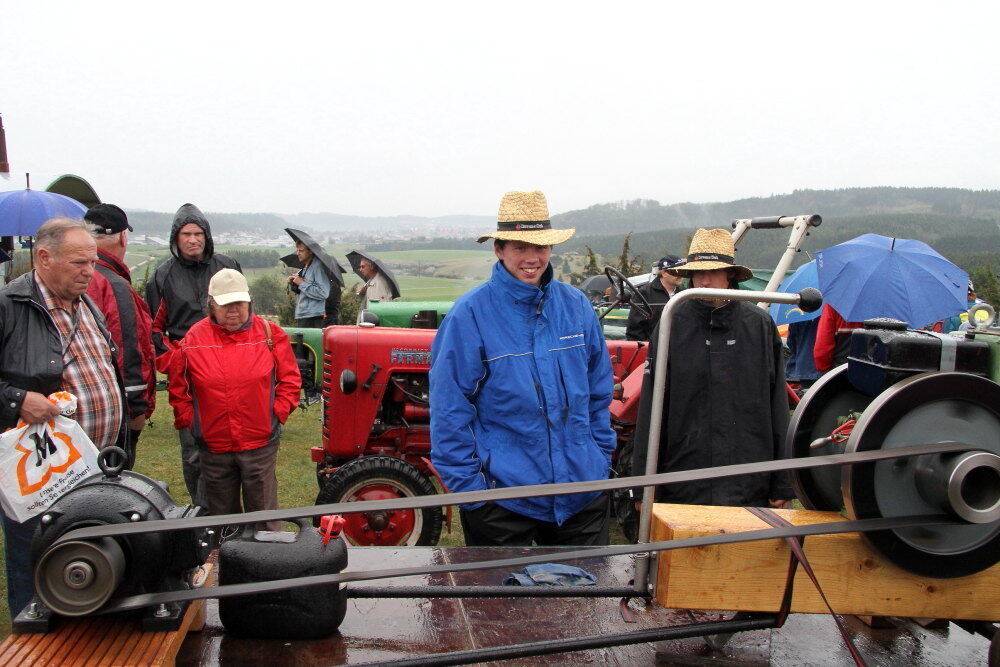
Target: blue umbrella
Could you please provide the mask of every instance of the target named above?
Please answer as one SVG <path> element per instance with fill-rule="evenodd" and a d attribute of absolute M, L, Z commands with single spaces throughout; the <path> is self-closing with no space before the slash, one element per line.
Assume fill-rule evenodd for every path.
<path fill-rule="evenodd" d="M 816 253 L 820 288 L 826 300 L 848 321 L 858 322 L 875 317 L 889 317 L 908 322 L 913 329 L 925 326 L 966 309 L 968 274 L 921 241 L 890 238 L 875 234 L 866 234 Z"/>
<path fill-rule="evenodd" d="M 74 199 L 55 193 L 26 189 L 4 192 L 0 192 L 0 236 L 34 236 L 40 226 L 52 218 L 63 217 L 82 219 L 87 209 Z"/>
<path fill-rule="evenodd" d="M 787 277 L 778 287 L 777 292 L 796 293 L 807 287 L 818 288 L 819 283 L 815 261 L 810 261 L 797 269 L 792 275 Z M 807 321 L 820 317 L 821 309 L 811 312 L 804 312 L 797 305 L 781 304 L 770 304 L 769 309 L 770 314 L 776 325 L 781 325 Z"/>

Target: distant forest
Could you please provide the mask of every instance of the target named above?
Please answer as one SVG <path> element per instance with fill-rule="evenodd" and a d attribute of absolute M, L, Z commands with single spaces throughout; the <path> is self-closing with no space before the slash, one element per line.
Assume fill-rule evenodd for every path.
<path fill-rule="evenodd" d="M 968 272 L 988 262 L 1000 269 L 1000 191 L 976 191 L 948 188 L 894 188 L 887 187 L 834 190 L 800 190 L 787 195 L 739 200 L 725 203 L 664 205 L 648 200 L 602 204 L 553 216 L 553 227 L 576 227 L 577 234 L 559 248 L 559 254 L 586 254 L 588 246 L 608 262 L 620 254 L 625 236 L 631 232 L 631 248 L 639 264 L 648 265 L 666 253 L 685 255 L 690 238 L 698 227 L 731 227 L 731 220 L 739 218 L 814 213 L 823 216 L 823 223 L 801 244 L 802 252 L 794 267 L 809 260 L 809 254 L 868 232 L 922 240 Z M 756 268 L 772 268 L 786 247 L 789 231 L 785 230 L 751 230 L 744 238 L 738 250 L 740 262 Z M 480 248 L 472 238 L 436 238 L 412 242 L 394 242 L 383 247 L 370 247 L 371 251 L 419 248 Z"/>
<path fill-rule="evenodd" d="M 691 235 L 699 227 L 728 227 L 735 218 L 813 213 L 823 216 L 823 222 L 802 245 L 803 253 L 796 265 L 807 261 L 810 253 L 868 232 L 923 240 L 967 271 L 984 264 L 1000 265 L 1000 190 L 976 191 L 953 188 L 912 188 L 878 187 L 831 190 L 797 190 L 788 194 L 718 203 L 682 203 L 663 205 L 650 199 L 601 204 L 552 216 L 553 227 L 576 227 L 576 236 L 558 249 L 561 254 L 586 253 L 586 245 L 607 261 L 620 254 L 625 236 L 632 232 L 631 247 L 638 263 L 647 265 L 667 252 L 684 255 Z M 738 252 L 742 263 L 758 268 L 772 268 L 786 245 L 788 230 L 752 230 L 744 239 Z M 206 213 L 215 232 L 261 230 L 278 234 L 289 222 L 277 214 Z M 473 235 L 456 226 L 456 237 L 399 240 L 368 246 L 371 251 L 484 248 L 474 242 Z M 141 211 L 128 212 L 137 232 L 167 236 L 173 214 Z M 299 214 L 297 223 L 308 222 L 309 214 Z M 399 220 L 414 221 L 416 216 L 398 216 Z M 494 224 L 484 220 L 483 230 Z"/>

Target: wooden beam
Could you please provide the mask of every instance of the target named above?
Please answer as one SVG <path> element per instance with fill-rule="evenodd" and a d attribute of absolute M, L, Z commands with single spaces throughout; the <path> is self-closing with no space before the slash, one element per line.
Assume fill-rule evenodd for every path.
<path fill-rule="evenodd" d="M 807 537 L 804 550 L 829 601 L 838 614 L 981 620 L 1000 620 L 1000 564 L 968 577 L 945 579 L 924 578 L 904 571 L 872 551 L 857 533 Z M 753 542 L 661 552 L 658 556 L 656 598 L 666 608 L 760 611 L 778 611 L 783 593 L 791 551 L 783 539 Z M 654 506 L 651 540 L 656 541 L 762 529 L 769 526 L 743 508 L 661 504 Z M 795 580 L 791 611 L 803 613 L 828 613 L 826 608 L 807 575 L 799 567 Z M 795 525 L 843 521 L 839 513 L 802 510 L 777 510 L 785 518 Z"/>

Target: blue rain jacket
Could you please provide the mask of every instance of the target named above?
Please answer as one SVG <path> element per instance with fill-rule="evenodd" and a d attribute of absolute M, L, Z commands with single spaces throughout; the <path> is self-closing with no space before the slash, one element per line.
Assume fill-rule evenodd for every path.
<path fill-rule="evenodd" d="M 541 288 L 519 282 L 497 261 L 491 279 L 458 299 L 443 321 L 433 342 L 430 382 L 432 461 L 450 491 L 458 492 L 525 485 L 607 479 L 616 439 L 610 424 L 609 407 L 613 387 L 612 368 L 602 329 L 586 296 L 571 285 L 552 280 L 552 267 L 546 268 Z M 501 506 L 530 518 L 562 524 L 598 496 L 594 493 L 500 501 Z M 463 506 L 473 510 L 478 504 Z"/>

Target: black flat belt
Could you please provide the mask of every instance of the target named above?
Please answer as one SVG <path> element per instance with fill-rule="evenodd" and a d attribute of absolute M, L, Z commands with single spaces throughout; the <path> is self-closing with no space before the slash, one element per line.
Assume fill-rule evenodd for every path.
<path fill-rule="evenodd" d="M 405 510 L 531 497 L 560 495 L 698 481 L 718 478 L 830 466 L 867 464 L 880 461 L 926 455 L 983 450 L 976 446 L 954 441 L 889 449 L 733 465 L 615 479 L 527 486 L 385 500 L 326 504 L 313 507 L 262 511 L 250 513 L 92 526 L 69 531 L 56 540 L 53 546 L 69 541 L 128 536 L 145 533 L 186 530 L 274 521 L 283 521 L 327 515 L 376 511 Z M 349 572 L 125 597 L 111 600 L 99 613 L 107 613 L 167 603 L 261 593 L 315 585 L 491 568 L 509 568 L 551 561 L 646 553 L 700 546 L 838 533 L 878 531 L 920 526 L 960 523 L 944 514 L 901 517 L 887 517 L 767 529 L 650 543 L 585 548 L 558 553 L 455 564 Z"/>

